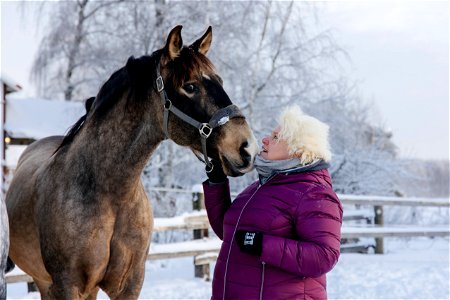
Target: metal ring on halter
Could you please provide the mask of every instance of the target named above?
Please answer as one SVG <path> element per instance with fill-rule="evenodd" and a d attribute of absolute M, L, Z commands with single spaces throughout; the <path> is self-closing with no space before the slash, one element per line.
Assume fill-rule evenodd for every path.
<path fill-rule="evenodd" d="M 164 104 L 164 108 L 167 110 L 171 110 L 170 109 L 172 105 L 172 104 L 171 100 L 167 99 L 166 100 Z"/>
<path fill-rule="evenodd" d="M 205 138 L 208 138 L 212 132 L 213 128 L 207 123 L 202 123 L 200 128 L 199 129 L 200 135 Z M 205 131 L 206 129 L 206 133 Z"/>
<path fill-rule="evenodd" d="M 210 162 L 205 162 L 206 164 L 205 169 L 206 173 L 209 173 L 213 171 L 214 167 L 214 165 Z"/>
<path fill-rule="evenodd" d="M 157 90 L 159 92 L 161 92 L 164 88 L 164 84 L 163 80 L 161 76 L 158 76 L 156 80 Z"/>

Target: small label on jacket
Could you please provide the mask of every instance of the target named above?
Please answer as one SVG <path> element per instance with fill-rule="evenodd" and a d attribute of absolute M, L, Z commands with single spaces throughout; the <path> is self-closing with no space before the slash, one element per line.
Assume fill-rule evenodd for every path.
<path fill-rule="evenodd" d="M 253 245 L 253 241 L 255 236 L 255 233 L 253 233 L 247 232 L 245 236 L 244 243 L 244 245 Z"/>

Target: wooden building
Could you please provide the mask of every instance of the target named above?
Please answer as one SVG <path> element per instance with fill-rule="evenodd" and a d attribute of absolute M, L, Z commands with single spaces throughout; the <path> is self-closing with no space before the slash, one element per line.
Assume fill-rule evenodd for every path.
<path fill-rule="evenodd" d="M 71 126 L 85 113 L 84 108 L 84 103 L 80 102 L 69 102 L 62 100 L 53 100 L 34 98 L 19 98 L 14 95 L 10 96 L 7 94 L 18 91 L 22 88 L 18 85 L 14 85 L 9 81 L 2 80 L 2 107 L 0 125 L 1 128 L 2 154 L 1 194 L 4 196 L 12 176 L 20 155 L 27 146 L 34 141 L 52 135 L 64 135 Z"/>

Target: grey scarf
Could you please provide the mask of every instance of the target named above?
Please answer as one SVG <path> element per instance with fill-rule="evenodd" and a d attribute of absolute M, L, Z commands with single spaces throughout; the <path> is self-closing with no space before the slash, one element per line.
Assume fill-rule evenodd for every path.
<path fill-rule="evenodd" d="M 267 160 L 263 158 L 259 155 L 257 155 L 255 161 L 255 168 L 259 175 L 259 179 L 261 184 L 263 184 L 269 180 L 273 175 L 280 173 L 294 173 L 301 172 L 309 170 L 316 170 L 330 167 L 329 164 L 325 162 L 320 159 L 305 165 L 301 165 L 300 159 L 296 158 L 292 158 L 284 160 Z"/>
<path fill-rule="evenodd" d="M 261 157 L 261 155 L 257 155 L 255 161 L 255 167 L 259 175 L 263 177 L 269 177 L 273 173 L 295 168 L 301 165 L 300 159 L 296 158 L 292 158 L 284 160 L 267 160 Z"/>

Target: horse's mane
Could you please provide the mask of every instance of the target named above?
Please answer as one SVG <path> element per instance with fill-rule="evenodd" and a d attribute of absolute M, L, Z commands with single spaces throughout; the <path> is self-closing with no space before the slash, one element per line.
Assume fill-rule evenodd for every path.
<path fill-rule="evenodd" d="M 95 97 L 91 97 L 86 100 L 85 103 L 86 114 L 84 115 L 69 129 L 68 133 L 64 136 L 63 140 L 54 153 L 55 153 L 64 146 L 72 142 L 73 139 L 82 127 L 91 108 L 94 101 L 95 101 Z"/>
<path fill-rule="evenodd" d="M 126 66 L 114 72 L 108 80 L 102 86 L 97 96 L 87 99 L 85 103 L 86 113 L 71 127 L 61 143 L 54 153 L 58 152 L 63 147 L 71 143 L 82 128 L 92 109 L 92 118 L 97 119 L 103 118 L 108 112 L 121 99 L 121 95 L 128 89 L 132 88 L 134 94 L 144 95 L 154 85 L 149 83 L 155 82 L 156 77 L 153 71 L 155 68 L 155 57 L 159 57 L 160 51 L 156 51 L 150 56 L 143 56 L 139 58 L 130 57 L 127 62 Z M 136 97 L 138 99 L 144 97 Z"/>
<path fill-rule="evenodd" d="M 162 50 L 158 50 L 149 56 L 143 56 L 138 58 L 130 57 L 125 66 L 114 72 L 108 80 L 103 85 L 95 98 L 93 97 L 86 100 L 86 113 L 71 127 L 61 143 L 54 153 L 58 152 L 62 148 L 71 143 L 83 127 L 88 119 L 98 120 L 102 120 L 108 113 L 119 101 L 124 93 L 129 89 L 129 93 L 126 101 L 146 101 L 149 89 L 153 88 L 156 78 L 155 70 L 156 64 L 162 54 Z M 196 53 L 190 48 L 184 46 L 180 57 L 184 57 L 183 63 L 176 66 L 173 72 L 172 77 L 174 86 L 180 86 L 186 77 L 193 76 L 185 73 L 185 70 L 192 72 L 198 71 L 202 66 L 213 71 L 214 68 L 210 61 L 205 57 L 191 54 Z"/>

